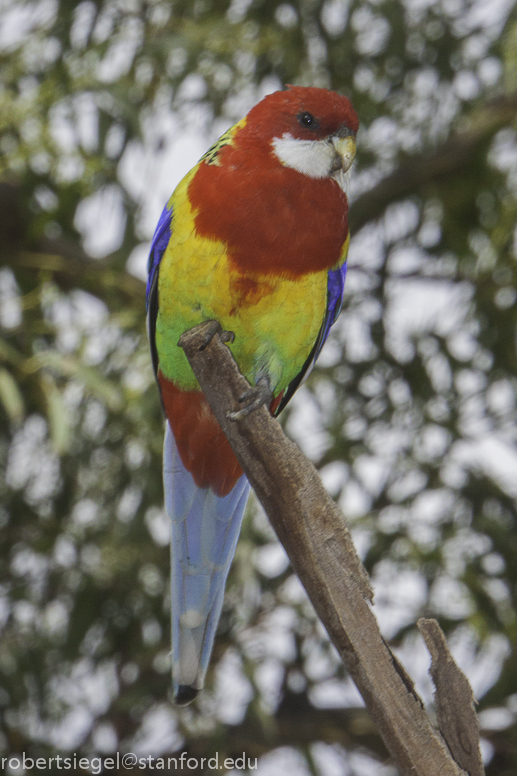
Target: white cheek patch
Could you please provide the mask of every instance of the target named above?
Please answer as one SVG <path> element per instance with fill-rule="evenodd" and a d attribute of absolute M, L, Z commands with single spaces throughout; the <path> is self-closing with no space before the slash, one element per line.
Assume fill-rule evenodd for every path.
<path fill-rule="evenodd" d="M 303 140 L 294 138 L 287 133 L 280 138 L 274 138 L 272 144 L 274 152 L 281 163 L 302 173 L 312 178 L 320 178 L 327 177 L 331 172 L 336 156 L 336 151 L 332 143 L 326 140 Z"/>

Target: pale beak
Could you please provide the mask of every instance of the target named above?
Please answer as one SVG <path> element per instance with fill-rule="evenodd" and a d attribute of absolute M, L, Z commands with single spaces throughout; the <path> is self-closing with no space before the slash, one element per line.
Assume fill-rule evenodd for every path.
<path fill-rule="evenodd" d="M 356 151 L 356 146 L 355 137 L 349 135 L 345 137 L 334 136 L 330 139 L 337 153 L 335 166 L 333 166 L 333 171 L 343 170 L 342 171 L 347 173 L 353 162 Z"/>

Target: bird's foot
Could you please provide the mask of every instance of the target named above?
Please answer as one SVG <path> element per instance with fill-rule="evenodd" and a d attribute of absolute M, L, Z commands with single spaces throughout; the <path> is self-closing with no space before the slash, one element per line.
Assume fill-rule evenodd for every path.
<path fill-rule="evenodd" d="M 222 341 L 226 343 L 227 342 L 233 343 L 235 339 L 235 334 L 231 331 L 223 331 L 219 322 L 215 320 L 211 320 L 206 322 L 204 329 L 202 342 L 199 347 L 199 351 L 202 351 L 209 346 L 214 336 L 219 333 Z"/>
<path fill-rule="evenodd" d="M 227 417 L 230 421 L 235 422 L 245 418 L 259 407 L 263 405 L 270 406 L 273 397 L 270 382 L 267 376 L 262 376 L 257 381 L 256 385 L 245 391 L 238 399 L 239 403 L 244 405 L 241 409 L 234 412 L 227 413 Z"/>

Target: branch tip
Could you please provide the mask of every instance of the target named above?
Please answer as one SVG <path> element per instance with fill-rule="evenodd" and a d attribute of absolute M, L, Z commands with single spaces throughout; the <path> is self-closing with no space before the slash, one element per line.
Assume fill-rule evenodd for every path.
<path fill-rule="evenodd" d="M 474 706 L 476 702 L 468 679 L 455 662 L 449 650 L 444 633 L 435 619 L 420 618 L 417 625 L 431 656 L 430 674 L 435 686 L 435 699 L 438 724 L 441 733 L 458 765 L 471 776 L 484 776 L 484 772 L 479 743 L 479 724 Z"/>

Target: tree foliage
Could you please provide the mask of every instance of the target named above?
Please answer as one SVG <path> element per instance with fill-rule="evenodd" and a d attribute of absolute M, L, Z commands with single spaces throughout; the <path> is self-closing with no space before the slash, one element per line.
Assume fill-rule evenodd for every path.
<path fill-rule="evenodd" d="M 265 93 L 290 82 L 331 87 L 351 96 L 362 123 L 351 187 L 353 235 L 344 309 L 319 364 L 287 413 L 287 429 L 320 468 L 325 482 L 343 508 L 375 585 L 379 621 L 411 672 L 423 682 L 426 664 L 413 624 L 420 615 L 438 617 L 472 680 L 478 700 L 489 776 L 511 776 L 517 768 L 516 376 L 517 17 L 512 4 L 450 0 L 435 3 L 352 0 L 142 2 L 138 0 L 7 2 L 0 11 L 0 494 L 1 750 L 7 753 L 129 749 L 147 754 L 179 750 L 207 756 L 216 751 L 260 757 L 265 774 L 288 764 L 302 772 L 390 773 L 387 755 L 262 515 L 253 506 L 246 520 L 231 575 L 207 689 L 195 707 L 176 712 L 169 703 L 168 530 L 160 482 L 162 417 L 146 347 L 143 282 L 126 270 L 138 264 L 167 195 L 158 174 L 186 133 L 204 134 L 207 144 Z"/>

